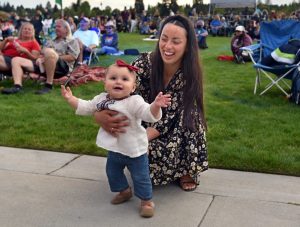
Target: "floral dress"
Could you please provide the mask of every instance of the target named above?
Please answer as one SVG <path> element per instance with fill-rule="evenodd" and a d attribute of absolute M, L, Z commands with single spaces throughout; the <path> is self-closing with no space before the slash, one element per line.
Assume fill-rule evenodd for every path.
<path fill-rule="evenodd" d="M 157 138 L 149 142 L 149 157 L 150 175 L 153 185 L 164 185 L 179 179 L 181 176 L 189 174 L 198 184 L 200 172 L 208 170 L 207 151 L 205 131 L 202 123 L 201 123 L 199 113 L 195 112 L 196 122 L 196 131 L 191 131 L 183 126 L 183 109 L 181 108 L 183 105 L 183 89 L 185 85 L 183 75 L 180 69 L 179 69 L 165 88 L 163 93 L 171 94 L 172 98 L 171 104 L 168 108 L 163 108 L 163 114 L 161 120 L 155 123 L 144 123 L 144 127 L 152 127 L 160 132 L 160 136 Z M 132 63 L 139 68 L 137 79 L 137 92 L 144 98 L 146 102 L 149 102 L 150 92 L 150 70 L 151 68 L 150 53 L 144 53 Z"/>

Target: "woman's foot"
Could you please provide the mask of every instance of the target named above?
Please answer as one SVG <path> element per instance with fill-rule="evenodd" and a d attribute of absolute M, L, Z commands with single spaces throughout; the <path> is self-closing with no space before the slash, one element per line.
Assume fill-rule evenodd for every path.
<path fill-rule="evenodd" d="M 185 191 L 193 191 L 197 188 L 197 184 L 194 180 L 193 178 L 188 175 L 183 175 L 185 176 L 180 177 L 179 182 L 180 187 Z"/>
<path fill-rule="evenodd" d="M 119 192 L 120 193 L 116 195 L 111 201 L 111 203 L 117 205 L 115 204 L 120 204 L 125 202 L 129 200 L 132 196 L 132 192 L 130 187 L 129 186 L 126 190 Z"/>
<path fill-rule="evenodd" d="M 140 214 L 142 217 L 149 218 L 153 216 L 154 214 L 154 209 L 155 205 L 153 201 L 149 200 L 148 201 L 142 200 L 141 201 L 141 205 Z"/>

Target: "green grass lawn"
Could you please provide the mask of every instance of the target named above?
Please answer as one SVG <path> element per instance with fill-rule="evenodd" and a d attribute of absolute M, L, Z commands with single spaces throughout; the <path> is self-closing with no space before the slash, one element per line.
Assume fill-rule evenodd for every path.
<path fill-rule="evenodd" d="M 208 37 L 208 49 L 200 51 L 205 78 L 205 104 L 208 127 L 207 137 L 210 167 L 260 172 L 285 174 L 300 176 L 300 107 L 288 102 L 279 90 L 275 88 L 263 96 L 253 95 L 255 72 L 250 63 L 238 65 L 231 62 L 223 62 L 217 61 L 217 55 L 230 55 L 230 39 L 221 37 Z M 24 93 L 8 96 L 0 94 L 0 145 L 5 146 L 50 150 L 54 151 L 106 156 L 106 151 L 96 147 L 95 142 L 98 126 L 91 117 L 85 117 L 75 116 L 74 112 L 67 104 L 60 95 L 60 90 L 58 85 L 50 95 L 39 96 L 32 94 L 40 86 L 29 80 L 24 83 Z M 136 34 L 120 34 L 120 49 L 131 48 L 137 48 L 140 52 L 153 50 L 155 43 L 142 41 L 143 36 Z M 72 88 L 75 95 L 85 99 L 90 99 L 103 89 L 102 83 L 90 83 L 82 86 Z M 129 62 L 136 58 L 136 56 L 100 56 L 100 65 L 107 66 L 114 62 L 116 58 L 121 58 Z M 12 81 L 0 81 L 0 87 L 12 86 Z"/>

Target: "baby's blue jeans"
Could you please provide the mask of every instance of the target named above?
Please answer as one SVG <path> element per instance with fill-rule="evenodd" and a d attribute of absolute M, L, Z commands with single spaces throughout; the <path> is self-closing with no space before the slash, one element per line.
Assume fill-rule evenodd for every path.
<path fill-rule="evenodd" d="M 120 192 L 128 188 L 129 186 L 127 179 L 124 173 L 125 166 L 129 170 L 133 182 L 134 190 L 134 194 L 142 200 L 148 200 L 152 199 L 152 186 L 150 178 L 148 157 L 147 153 L 144 154 L 138 157 L 133 158 L 116 152 L 110 151 L 108 153 L 106 168 L 106 172 L 108 179 L 111 191 L 114 192 Z"/>

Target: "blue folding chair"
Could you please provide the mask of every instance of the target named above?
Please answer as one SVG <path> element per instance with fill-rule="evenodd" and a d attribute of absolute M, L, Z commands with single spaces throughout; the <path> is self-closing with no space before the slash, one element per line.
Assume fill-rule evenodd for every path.
<path fill-rule="evenodd" d="M 299 66 L 300 62 L 295 63 L 290 65 L 281 65 L 272 67 L 261 64 L 262 58 L 271 54 L 271 52 L 280 46 L 287 43 L 291 39 L 300 39 L 300 22 L 293 20 L 283 20 L 277 21 L 278 20 L 270 22 L 261 22 L 260 33 L 260 40 L 259 44 L 255 44 L 250 46 L 241 48 L 243 50 L 248 52 L 253 63 L 253 67 L 255 68 L 257 73 L 256 76 L 254 90 L 254 94 L 256 94 L 258 86 L 261 86 L 261 80 L 263 75 L 271 82 L 260 92 L 260 96 L 275 86 L 278 88 L 287 96 L 289 96 L 289 92 L 291 88 L 290 82 L 285 81 L 285 79 L 292 80 L 292 75 L 295 69 Z"/>

